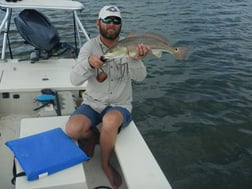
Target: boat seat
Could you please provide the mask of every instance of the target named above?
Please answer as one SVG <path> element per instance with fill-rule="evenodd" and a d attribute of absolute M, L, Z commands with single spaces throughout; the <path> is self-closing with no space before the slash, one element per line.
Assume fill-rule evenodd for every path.
<path fill-rule="evenodd" d="M 84 168 L 81 163 L 71 167 L 58 172 L 49 176 L 45 176 L 37 180 L 31 181 L 27 181 L 25 176 L 16 178 L 16 184 L 15 189 L 60 189 L 88 189 L 86 177 Z M 21 120 L 20 133 L 20 137 L 24 137 L 39 133 L 50 130 L 56 128 L 61 128 L 65 131 L 65 125 L 70 116 L 57 116 L 55 117 L 51 117 L 29 118 L 25 118 Z M 23 171 L 19 163 L 17 163 L 17 172 L 21 172 Z"/>
<path fill-rule="evenodd" d="M 129 189 L 149 188 L 168 189 L 172 189 L 169 183 L 158 164 L 144 140 L 142 136 L 136 126 L 134 122 L 132 121 L 129 126 L 124 129 L 119 133 L 115 147 L 115 153 L 119 162 L 127 185 Z"/>

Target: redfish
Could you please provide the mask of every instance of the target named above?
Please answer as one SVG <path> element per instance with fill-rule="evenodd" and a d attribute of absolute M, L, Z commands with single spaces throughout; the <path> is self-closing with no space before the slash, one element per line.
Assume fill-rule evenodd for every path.
<path fill-rule="evenodd" d="M 142 35 L 131 35 L 119 41 L 105 52 L 103 58 L 107 59 L 111 59 L 120 58 L 125 56 L 132 57 L 135 55 L 135 49 L 137 45 L 138 44 L 142 44 L 147 47 L 151 48 L 152 54 L 159 58 L 161 57 L 163 52 L 165 52 L 169 53 L 175 57 L 176 58 L 180 60 L 184 59 L 187 48 L 185 47 L 177 47 L 169 46 L 168 41 L 168 40 L 161 36 L 153 33 L 146 33 Z"/>

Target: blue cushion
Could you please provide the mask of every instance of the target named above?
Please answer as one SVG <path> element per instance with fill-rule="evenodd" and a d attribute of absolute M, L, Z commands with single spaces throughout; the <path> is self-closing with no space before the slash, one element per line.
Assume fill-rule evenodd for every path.
<path fill-rule="evenodd" d="M 67 136 L 61 128 L 57 128 L 48 131 L 33 135 L 9 141 L 5 143 L 11 150 L 20 164 L 26 174 L 28 180 L 34 180 L 39 178 L 39 175 L 51 174 L 61 170 L 72 166 L 87 160 L 90 158 L 76 145 L 74 141 Z M 33 126 L 36 127 L 36 125 Z"/>

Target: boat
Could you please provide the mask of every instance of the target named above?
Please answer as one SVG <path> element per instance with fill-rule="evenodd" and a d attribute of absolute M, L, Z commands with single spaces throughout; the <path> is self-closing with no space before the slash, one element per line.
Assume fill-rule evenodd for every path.
<path fill-rule="evenodd" d="M 0 25 L 1 39 L 0 80 L 0 182 L 0 188 L 5 189 L 58 188 L 94 189 L 111 188 L 110 184 L 100 167 L 99 144 L 96 148 L 94 157 L 90 160 L 72 167 L 44 177 L 34 181 L 27 181 L 25 176 L 16 178 L 15 186 L 11 182 L 13 165 L 17 165 L 17 171 L 23 170 L 16 160 L 13 164 L 14 154 L 4 145 L 7 141 L 30 135 L 55 128 L 60 127 L 64 130 L 65 124 L 69 116 L 81 102 L 82 96 L 85 91 L 86 82 L 80 86 L 74 86 L 70 83 L 69 76 L 70 71 L 75 62 L 78 51 L 85 41 L 89 40 L 89 36 L 81 21 L 79 16 L 84 9 L 84 5 L 80 1 L 62 0 L 0 0 L 0 8 L 5 13 Z M 112 163 L 121 174 L 123 178 L 123 185 L 119 188 L 126 189 L 154 188 L 163 189 L 170 189 L 171 185 L 165 176 L 138 129 L 133 120 L 129 126 L 119 133 L 112 159 Z M 62 42 L 56 29 L 51 23 L 47 16 L 43 14 L 43 10 L 52 11 L 63 11 L 73 13 L 68 15 L 73 16 L 72 25 L 75 32 L 73 36 L 75 43 L 74 45 Z M 28 45 L 19 44 L 16 48 L 20 47 L 25 48 L 28 46 L 32 49 L 29 55 L 25 58 L 15 57 L 15 49 L 11 49 L 9 37 L 12 33 L 9 29 L 13 24 L 17 31 Z M 66 52 L 71 52 L 71 56 L 60 56 Z"/>

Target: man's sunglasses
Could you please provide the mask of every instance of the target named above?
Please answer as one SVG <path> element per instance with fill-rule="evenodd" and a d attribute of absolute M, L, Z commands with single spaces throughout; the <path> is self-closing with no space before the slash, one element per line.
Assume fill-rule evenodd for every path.
<path fill-rule="evenodd" d="M 105 24 L 111 24 L 109 23 L 113 22 L 113 24 L 117 25 L 121 24 L 121 18 L 117 17 L 111 18 L 112 17 L 108 17 L 100 20 Z"/>

